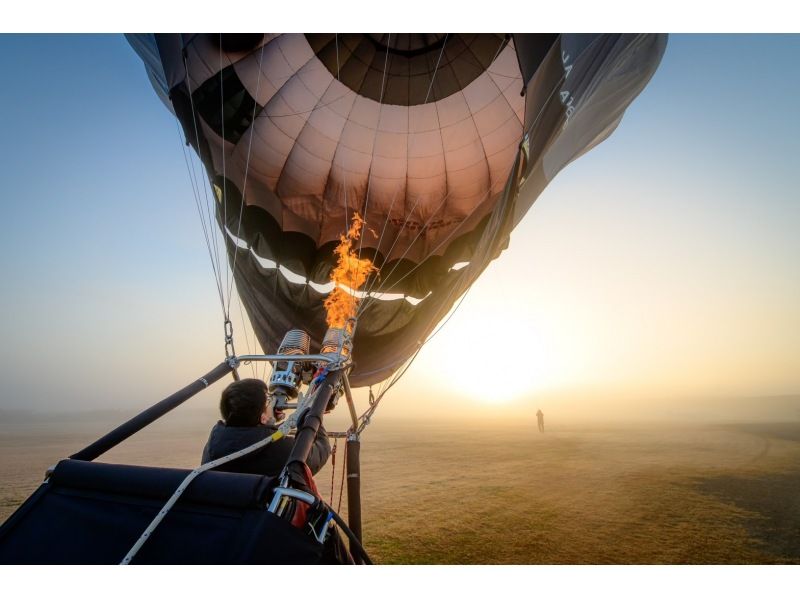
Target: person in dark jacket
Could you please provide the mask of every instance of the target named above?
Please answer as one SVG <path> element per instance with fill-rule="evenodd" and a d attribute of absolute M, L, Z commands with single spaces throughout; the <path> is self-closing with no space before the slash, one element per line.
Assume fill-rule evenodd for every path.
<path fill-rule="evenodd" d="M 276 424 L 284 417 L 282 412 L 274 410 L 273 402 L 268 396 L 267 385 L 260 379 L 243 379 L 232 383 L 221 392 L 220 411 L 223 419 L 214 426 L 202 454 L 202 464 L 207 463 L 247 447 L 273 434 L 278 428 Z M 292 450 L 294 442 L 294 437 L 283 437 L 254 452 L 219 466 L 218 470 L 276 476 L 281 472 Z M 332 451 L 325 429 L 321 425 L 306 462 L 313 474 L 317 473 L 327 461 Z"/>

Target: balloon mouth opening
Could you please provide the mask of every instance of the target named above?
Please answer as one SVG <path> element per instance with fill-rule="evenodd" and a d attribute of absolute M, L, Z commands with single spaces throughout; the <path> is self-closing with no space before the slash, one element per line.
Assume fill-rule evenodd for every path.
<path fill-rule="evenodd" d="M 442 100 L 462 90 L 484 73 L 510 43 L 511 36 L 500 33 L 476 33 L 390 34 L 380 33 L 312 34 L 306 33 L 305 37 L 316 56 L 334 78 L 358 94 L 387 105 L 413 106 Z"/>

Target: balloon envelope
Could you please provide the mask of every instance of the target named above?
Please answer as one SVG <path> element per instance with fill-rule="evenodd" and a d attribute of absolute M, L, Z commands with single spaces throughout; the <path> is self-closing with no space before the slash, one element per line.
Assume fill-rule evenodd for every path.
<path fill-rule="evenodd" d="M 358 250 L 381 269 L 366 282 L 354 343 L 353 385 L 373 384 L 387 378 L 415 352 L 454 303 L 507 244 L 510 233 L 547 184 L 565 165 L 607 137 L 656 70 L 666 46 L 666 35 L 648 34 L 143 34 L 127 37 L 144 62 L 154 88 L 181 123 L 186 139 L 202 159 L 215 193 L 218 215 L 239 294 L 263 349 L 273 351 L 287 330 L 298 327 L 307 330 L 317 351 L 326 329 L 323 301 L 332 288 L 329 278 L 335 259 L 333 250 L 357 210 L 366 222 Z"/>

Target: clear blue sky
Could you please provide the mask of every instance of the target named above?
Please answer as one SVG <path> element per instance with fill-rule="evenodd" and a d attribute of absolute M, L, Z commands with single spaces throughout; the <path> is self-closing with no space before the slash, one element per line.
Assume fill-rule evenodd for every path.
<path fill-rule="evenodd" d="M 408 406 L 424 387 L 446 395 L 440 372 L 460 332 L 491 312 L 499 331 L 513 325 L 536 357 L 529 370 L 539 382 L 514 388 L 509 398 L 629 392 L 655 396 L 784 394 L 800 392 L 800 200 L 798 189 L 800 145 L 800 36 L 673 35 L 659 70 L 610 140 L 566 168 L 542 196 L 512 238 L 511 247 L 479 281 L 445 331 L 426 348 L 398 392 Z M 55 409 L 143 406 L 191 380 L 222 357 L 222 329 L 219 306 L 174 120 L 152 91 L 140 61 L 122 36 L 0 36 L 0 113 L 4 227 L 0 242 L 0 310 L 4 342 L 0 349 L 0 408 Z M 485 343 L 503 338 L 489 330 Z M 401 411 L 402 400 L 386 411 Z M 523 272 L 525 293 L 518 293 Z"/>

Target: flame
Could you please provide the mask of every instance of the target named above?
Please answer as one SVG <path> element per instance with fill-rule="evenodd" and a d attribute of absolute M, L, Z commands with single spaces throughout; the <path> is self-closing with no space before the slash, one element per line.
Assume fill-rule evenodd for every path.
<path fill-rule="evenodd" d="M 351 225 L 346 234 L 340 237 L 340 242 L 334 251 L 338 257 L 337 265 L 332 272 L 330 280 L 336 285 L 324 303 L 327 314 L 327 325 L 332 328 L 344 328 L 348 319 L 355 316 L 359 299 L 352 294 L 352 290 L 358 290 L 366 281 L 370 274 L 377 271 L 371 260 L 364 258 L 359 259 L 357 252 L 353 248 L 353 243 L 360 238 L 364 221 L 356 211 L 353 215 Z M 348 289 L 342 288 L 343 284 Z"/>

